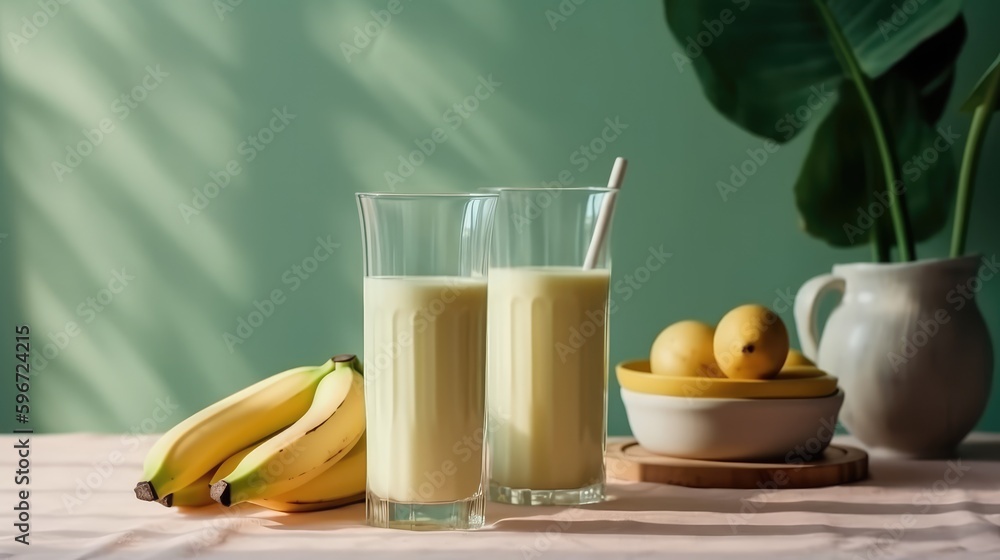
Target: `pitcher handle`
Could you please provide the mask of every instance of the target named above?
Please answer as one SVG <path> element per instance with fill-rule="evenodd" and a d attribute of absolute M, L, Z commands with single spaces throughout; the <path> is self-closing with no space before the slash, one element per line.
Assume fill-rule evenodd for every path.
<path fill-rule="evenodd" d="M 832 274 L 824 274 L 813 278 L 804 283 L 796 295 L 794 305 L 794 317 L 799 339 L 804 355 L 816 363 L 818 356 L 819 337 L 816 326 L 816 312 L 820 298 L 830 289 L 834 289 L 844 292 L 846 284 L 843 278 Z"/>

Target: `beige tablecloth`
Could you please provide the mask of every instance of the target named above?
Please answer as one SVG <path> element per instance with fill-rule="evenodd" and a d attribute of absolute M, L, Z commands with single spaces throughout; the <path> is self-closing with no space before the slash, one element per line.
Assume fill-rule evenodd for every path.
<path fill-rule="evenodd" d="M 286 515 L 248 506 L 232 512 L 215 505 L 190 514 L 135 500 L 132 489 L 139 476 L 142 457 L 154 438 L 137 442 L 129 437 L 76 434 L 33 436 L 30 443 L 30 546 L 14 542 L 16 437 L 0 436 L 0 508 L 3 512 L 0 558 L 77 559 L 166 559 L 187 557 L 236 559 L 427 558 L 491 559 L 720 557 L 749 558 L 1000 558 L 1000 434 L 978 435 L 964 446 L 960 461 L 907 461 L 873 456 L 869 481 L 846 486 L 804 490 L 710 490 L 611 481 L 608 502 L 579 508 L 488 505 L 488 527 L 478 532 L 420 533 L 366 528 L 363 504 L 326 512 Z"/>

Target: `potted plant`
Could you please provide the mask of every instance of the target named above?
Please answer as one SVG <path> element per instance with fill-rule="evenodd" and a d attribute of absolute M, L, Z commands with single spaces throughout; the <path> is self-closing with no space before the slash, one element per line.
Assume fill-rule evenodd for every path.
<path fill-rule="evenodd" d="M 843 264 L 805 283 L 796 298 L 795 317 L 803 352 L 839 378 L 847 394 L 840 421 L 864 443 L 915 456 L 949 455 L 980 419 L 990 391 L 993 362 L 991 339 L 974 297 L 990 268 L 980 269 L 980 257 L 963 254 L 976 169 L 985 131 L 1000 96 L 1000 57 L 992 64 L 962 108 L 973 113 L 959 168 L 954 155 L 962 149 L 961 135 L 938 125 L 954 82 L 955 63 L 967 34 L 959 0 L 855 0 L 752 3 L 748 0 L 664 0 L 668 25 L 684 49 L 671 57 L 678 70 L 694 69 L 710 102 L 725 116 L 747 131 L 782 144 L 796 138 L 810 119 L 821 119 L 793 190 L 805 231 L 835 246 L 871 245 L 874 263 Z M 957 198 L 950 258 L 917 260 L 915 242 L 931 237 L 945 225 L 957 183 Z M 845 292 L 840 304 L 832 313 L 819 342 L 816 335 L 815 302 L 823 292 L 833 289 Z"/>

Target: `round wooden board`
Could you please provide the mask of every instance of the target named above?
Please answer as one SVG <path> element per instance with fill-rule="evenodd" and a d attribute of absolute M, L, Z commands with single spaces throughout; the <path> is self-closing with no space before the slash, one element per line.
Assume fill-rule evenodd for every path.
<path fill-rule="evenodd" d="M 608 445 L 606 456 L 607 473 L 610 478 L 634 481 L 661 483 L 700 488 L 731 488 L 746 489 L 769 488 L 807 488 L 829 486 L 854 482 L 868 478 L 868 456 L 865 451 L 844 445 L 830 445 L 820 459 L 802 464 L 793 464 L 777 462 L 740 462 L 712 461 L 676 458 L 651 453 L 632 440 Z"/>

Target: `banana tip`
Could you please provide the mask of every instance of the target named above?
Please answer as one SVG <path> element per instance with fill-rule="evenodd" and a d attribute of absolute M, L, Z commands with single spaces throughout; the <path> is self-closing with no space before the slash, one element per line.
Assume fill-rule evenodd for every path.
<path fill-rule="evenodd" d="M 137 498 L 144 501 L 156 501 L 158 498 L 157 494 L 152 484 L 148 481 L 140 481 L 135 487 L 134 491 Z"/>
<path fill-rule="evenodd" d="M 173 506 L 173 495 L 169 494 L 155 501 L 168 508 Z"/>
<path fill-rule="evenodd" d="M 227 507 L 231 505 L 230 487 L 228 482 L 221 480 L 212 485 L 210 491 L 210 497 L 214 500 Z"/>
<path fill-rule="evenodd" d="M 340 354 L 332 357 L 331 360 L 335 363 L 350 362 L 352 361 L 357 357 L 353 354 Z"/>

